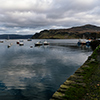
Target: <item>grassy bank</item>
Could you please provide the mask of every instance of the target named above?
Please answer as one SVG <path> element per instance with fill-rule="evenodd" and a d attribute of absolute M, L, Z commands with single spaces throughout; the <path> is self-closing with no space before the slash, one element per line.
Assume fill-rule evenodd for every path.
<path fill-rule="evenodd" d="M 89 58 L 88 56 L 88 60 L 79 68 L 78 69 L 77 71 L 66 80 L 54 94 L 50 100 L 100 100 L 100 46 L 98 46 L 94 51 L 92 55 Z"/>

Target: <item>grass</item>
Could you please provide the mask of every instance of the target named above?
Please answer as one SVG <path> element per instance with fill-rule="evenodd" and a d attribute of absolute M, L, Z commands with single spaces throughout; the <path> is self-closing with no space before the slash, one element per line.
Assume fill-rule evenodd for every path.
<path fill-rule="evenodd" d="M 67 91 L 65 96 L 64 97 L 65 100 L 78 100 L 84 95 L 85 91 L 85 89 L 84 88 L 77 85 L 76 87 L 70 87 Z"/>

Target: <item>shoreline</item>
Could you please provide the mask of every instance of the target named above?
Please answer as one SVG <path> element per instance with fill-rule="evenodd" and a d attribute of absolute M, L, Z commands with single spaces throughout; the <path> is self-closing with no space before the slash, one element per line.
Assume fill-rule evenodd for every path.
<path fill-rule="evenodd" d="M 53 97 L 49 100 L 86 100 L 84 99 L 88 100 L 86 99 L 91 100 L 99 100 L 100 98 L 100 77 L 99 79 L 100 71 L 100 46 L 98 46 L 88 58 L 82 66 L 76 70 L 74 74 L 69 77 L 60 87 L 52 96 Z"/>

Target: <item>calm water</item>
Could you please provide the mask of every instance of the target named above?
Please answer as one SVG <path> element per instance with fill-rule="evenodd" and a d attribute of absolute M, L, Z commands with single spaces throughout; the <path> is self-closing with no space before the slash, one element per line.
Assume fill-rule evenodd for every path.
<path fill-rule="evenodd" d="M 89 48 L 85 47 L 78 47 L 76 43 L 77 43 L 78 40 L 48 40 L 50 43 L 50 45 L 48 46 L 34 47 L 34 43 L 39 40 L 34 40 L 30 41 L 24 40 L 24 46 L 20 46 L 16 44 L 16 41 L 18 40 L 7 40 L 3 42 L 5 43 L 0 43 L 0 100 L 49 100 L 54 92 L 58 89 L 61 84 L 71 75 L 81 66 L 92 52 L 93 51 Z M 7 48 L 7 45 L 11 43 L 13 43 L 13 45 L 9 48 Z M 30 48 L 30 46 L 33 46 L 33 48 Z"/>

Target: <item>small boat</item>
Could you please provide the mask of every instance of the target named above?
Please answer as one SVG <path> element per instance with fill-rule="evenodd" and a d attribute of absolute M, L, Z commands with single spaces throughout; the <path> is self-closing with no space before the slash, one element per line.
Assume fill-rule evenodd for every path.
<path fill-rule="evenodd" d="M 81 41 L 80 38 L 77 44 L 80 45 L 86 45 L 86 42 L 85 35 L 83 35 L 83 39 Z"/>
<path fill-rule="evenodd" d="M 79 45 L 81 45 L 81 40 L 80 40 L 76 43 Z"/>
<path fill-rule="evenodd" d="M 32 44 L 30 47 L 31 48 L 33 48 Z"/>
<path fill-rule="evenodd" d="M 81 45 L 85 45 L 90 46 L 92 40 L 90 39 L 85 41 L 83 40 L 79 40 L 77 44 L 80 46 Z"/>
<path fill-rule="evenodd" d="M 32 41 L 32 39 L 28 38 L 27 41 Z"/>
<path fill-rule="evenodd" d="M 86 45 L 90 46 L 92 40 L 91 39 L 88 39 L 87 43 L 86 41 Z"/>
<path fill-rule="evenodd" d="M 24 44 L 25 43 L 21 42 L 20 41 L 19 46 L 23 46 Z"/>
<path fill-rule="evenodd" d="M 86 41 L 82 40 L 84 41 L 79 40 L 77 44 L 80 45 L 86 45 Z"/>
<path fill-rule="evenodd" d="M 10 45 L 6 46 L 9 48 L 12 46 Z"/>
<path fill-rule="evenodd" d="M 24 44 L 22 39 L 19 43 L 19 46 L 23 46 Z"/>
<path fill-rule="evenodd" d="M 10 48 L 13 44 L 14 43 L 11 43 L 6 47 Z"/>
<path fill-rule="evenodd" d="M 1 40 L 0 43 L 1 43 L 5 42 Z"/>
<path fill-rule="evenodd" d="M 46 41 L 44 41 L 43 43 L 44 45 L 48 45 L 50 44 Z"/>
<path fill-rule="evenodd" d="M 82 45 L 86 45 L 86 41 L 82 41 L 81 44 Z"/>
<path fill-rule="evenodd" d="M 15 43 L 19 44 L 19 41 L 18 41 Z"/>
<path fill-rule="evenodd" d="M 39 41 L 35 43 L 35 46 L 41 46 L 42 45 L 41 41 Z"/>
<path fill-rule="evenodd" d="M 13 44 L 14 43 L 10 43 L 11 47 Z"/>

